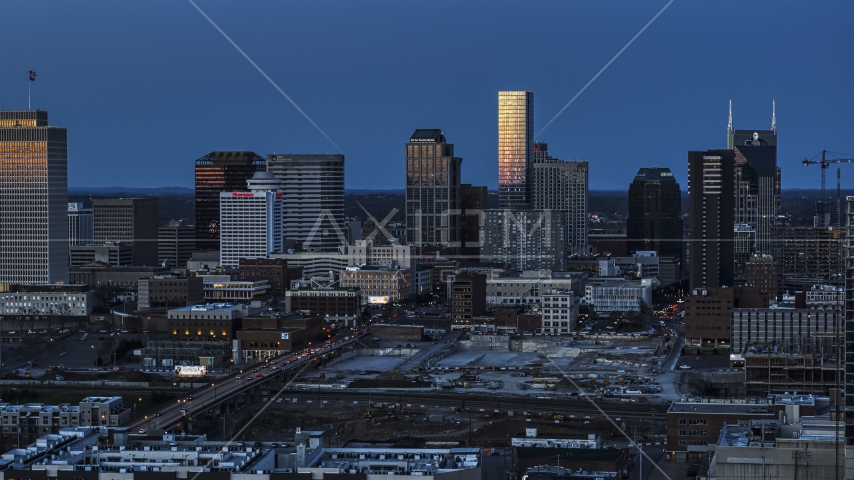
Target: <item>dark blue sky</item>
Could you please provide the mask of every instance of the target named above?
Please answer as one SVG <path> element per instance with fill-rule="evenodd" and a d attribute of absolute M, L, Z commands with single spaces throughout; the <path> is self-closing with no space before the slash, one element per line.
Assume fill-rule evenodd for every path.
<path fill-rule="evenodd" d="M 196 0 L 200 7 L 345 151 L 347 188 L 403 188 L 404 143 L 415 128 L 441 128 L 463 158 L 463 182 L 497 186 L 497 90 L 526 89 L 535 92 L 535 128 L 537 132 L 667 1 L 493 1 L 487 2 L 239 1 Z M 0 12 L 0 102 L 7 110 L 27 107 L 27 68 L 39 73 L 33 88 L 33 107 L 49 110 L 51 123 L 69 129 L 69 186 L 193 186 L 193 160 L 212 150 L 252 150 L 259 153 L 336 151 L 187 1 L 58 2 L 4 0 Z M 556 158 L 589 160 L 591 189 L 625 189 L 640 166 L 668 166 L 686 188 L 687 150 L 725 147 L 728 97 L 733 95 L 735 128 L 769 129 L 772 95 L 776 98 L 783 188 L 819 188 L 819 169 L 805 169 L 799 162 L 823 149 L 854 153 L 852 79 L 854 72 L 854 3 L 846 0 L 821 2 L 779 1 L 754 2 L 677 0 L 539 138 Z M 843 185 L 854 186 L 854 165 L 843 168 Z"/>

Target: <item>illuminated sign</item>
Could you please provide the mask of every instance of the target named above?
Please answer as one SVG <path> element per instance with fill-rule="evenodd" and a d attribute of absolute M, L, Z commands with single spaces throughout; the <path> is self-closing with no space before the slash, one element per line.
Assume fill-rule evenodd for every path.
<path fill-rule="evenodd" d="M 206 374 L 207 367 L 203 366 L 176 366 L 175 370 L 176 376 L 181 377 L 204 377 Z"/>
<path fill-rule="evenodd" d="M 673 173 L 671 172 L 660 172 L 660 177 L 672 177 L 673 175 Z"/>
<path fill-rule="evenodd" d="M 283 197 L 283 193 L 279 192 L 277 192 L 276 195 L 276 197 Z"/>
<path fill-rule="evenodd" d="M 231 196 L 234 197 L 254 197 L 254 193 L 238 192 L 232 192 Z"/>
<path fill-rule="evenodd" d="M 282 332 L 281 335 L 281 340 L 288 340 L 289 338 L 289 333 L 287 332 Z"/>
<path fill-rule="evenodd" d="M 369 303 L 372 304 L 387 304 L 389 301 L 389 297 L 385 296 L 370 296 L 369 299 Z"/>

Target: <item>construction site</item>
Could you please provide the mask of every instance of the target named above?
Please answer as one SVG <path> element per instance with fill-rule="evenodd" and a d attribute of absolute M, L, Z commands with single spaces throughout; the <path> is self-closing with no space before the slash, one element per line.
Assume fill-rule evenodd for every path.
<path fill-rule="evenodd" d="M 836 392 L 841 391 L 841 383 L 844 378 L 842 355 L 842 335 L 834 338 L 816 338 L 812 343 L 800 343 L 793 345 L 772 344 L 749 347 L 744 355 L 744 368 L 746 395 L 755 396 L 791 392 L 825 395 L 835 398 Z"/>

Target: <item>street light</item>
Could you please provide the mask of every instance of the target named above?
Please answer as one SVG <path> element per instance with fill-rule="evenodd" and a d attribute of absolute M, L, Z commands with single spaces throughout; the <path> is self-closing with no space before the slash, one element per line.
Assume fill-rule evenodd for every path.
<path fill-rule="evenodd" d="M 97 357 L 95 347 L 92 345 L 90 345 L 93 351 L 93 366 L 97 366 Z"/>
<path fill-rule="evenodd" d="M 215 383 L 212 383 L 211 386 L 214 387 L 215 395 L 215 403 L 217 399 L 216 385 Z"/>

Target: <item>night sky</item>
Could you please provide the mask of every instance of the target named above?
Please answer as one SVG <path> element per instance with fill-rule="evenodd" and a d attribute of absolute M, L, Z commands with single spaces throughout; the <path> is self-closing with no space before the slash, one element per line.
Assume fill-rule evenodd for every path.
<path fill-rule="evenodd" d="M 346 153 L 346 188 L 403 189 L 404 145 L 415 128 L 441 128 L 463 161 L 463 182 L 497 187 L 497 91 L 528 90 L 535 92 L 535 132 L 543 127 L 668 1 L 430 1 L 195 1 L 333 140 L 329 142 L 187 1 L 60 2 L 3 0 L 0 10 L 0 101 L 4 109 L 27 109 L 28 68 L 38 72 L 32 88 L 32 107 L 49 110 L 50 123 L 69 130 L 69 186 L 192 187 L 194 160 L 213 150 L 252 150 L 260 154 L 337 152 L 336 144 Z M 677 0 L 536 140 L 547 142 L 552 157 L 590 160 L 590 189 L 626 189 L 638 167 L 669 166 L 685 189 L 688 150 L 726 147 L 727 102 L 732 96 L 736 129 L 770 129 L 772 96 L 776 101 L 783 188 L 819 188 L 819 169 L 805 169 L 799 162 L 825 149 L 854 154 L 852 79 L 854 72 L 854 2 L 714 1 Z M 843 187 L 854 185 L 854 166 L 842 166 Z"/>

